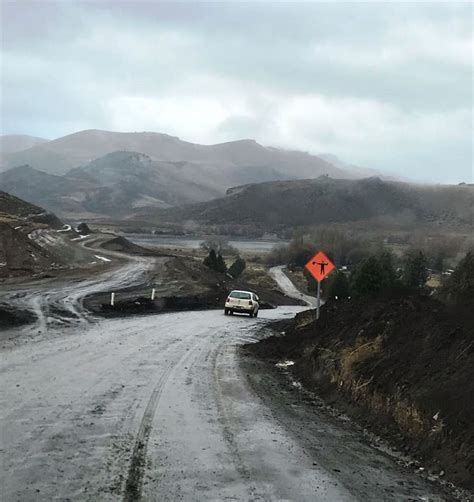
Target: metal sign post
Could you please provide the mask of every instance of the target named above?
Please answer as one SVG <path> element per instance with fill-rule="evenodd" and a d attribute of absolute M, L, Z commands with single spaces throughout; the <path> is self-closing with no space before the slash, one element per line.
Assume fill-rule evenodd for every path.
<path fill-rule="evenodd" d="M 320 313 L 320 300 L 321 286 L 321 282 L 319 281 L 317 281 L 317 306 L 316 319 L 319 319 Z"/>
<path fill-rule="evenodd" d="M 316 317 L 318 320 L 320 315 L 321 295 L 321 281 L 329 275 L 335 268 L 334 264 L 327 256 L 323 251 L 319 251 L 306 263 L 305 267 L 309 272 L 313 276 L 317 282 L 317 302 Z"/>

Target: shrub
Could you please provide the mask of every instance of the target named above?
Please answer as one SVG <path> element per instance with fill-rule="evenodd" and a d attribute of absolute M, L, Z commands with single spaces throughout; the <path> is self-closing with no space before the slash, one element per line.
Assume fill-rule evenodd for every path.
<path fill-rule="evenodd" d="M 238 257 L 235 261 L 230 267 L 228 271 L 230 275 L 234 278 L 237 278 L 241 276 L 246 267 L 246 264 L 245 260 L 240 257 Z"/>

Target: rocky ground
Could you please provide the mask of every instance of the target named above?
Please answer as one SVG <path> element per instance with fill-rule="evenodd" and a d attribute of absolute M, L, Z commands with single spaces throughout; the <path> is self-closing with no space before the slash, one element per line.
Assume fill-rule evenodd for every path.
<path fill-rule="evenodd" d="M 413 296 L 370 301 L 354 300 L 328 303 L 322 311 L 320 320 L 316 322 L 311 311 L 301 314 L 294 319 L 277 325 L 275 335 L 247 348 L 249 352 L 273 365 L 287 361 L 284 365 L 294 379 L 371 430 L 386 438 L 402 452 L 412 454 L 420 463 L 414 465 L 422 469 L 432 478 L 446 479 L 472 491 L 474 487 L 474 427 L 472 421 L 474 414 L 474 382 L 472 375 L 474 360 L 474 316 L 470 307 L 449 307 L 429 297 Z"/>

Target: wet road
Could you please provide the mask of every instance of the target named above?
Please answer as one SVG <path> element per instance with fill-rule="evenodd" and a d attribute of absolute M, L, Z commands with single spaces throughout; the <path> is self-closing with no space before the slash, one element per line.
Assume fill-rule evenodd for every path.
<path fill-rule="evenodd" d="M 317 301 L 316 297 L 305 294 L 299 291 L 284 272 L 285 268 L 284 266 L 274 266 L 269 271 L 270 275 L 275 281 L 278 284 L 280 289 L 284 292 L 286 296 L 306 302 L 309 307 L 314 308 L 317 306 Z M 321 301 L 321 305 L 325 304 Z"/>
<path fill-rule="evenodd" d="M 310 434 L 302 416 L 280 418 L 287 404 L 281 402 L 277 412 L 251 388 L 246 370 L 239 364 L 238 345 L 255 339 L 256 330 L 274 319 L 294 315 L 298 307 L 261 312 L 261 318 L 251 319 L 246 316 L 224 316 L 221 311 L 189 312 L 103 321 L 71 327 L 58 336 L 19 345 L 3 352 L 0 364 L 2 425 L 1 429 L 2 501 L 70 500 L 316 500 L 329 501 L 362 500 L 440 500 L 423 481 L 400 467 L 388 456 L 370 447 L 352 433 L 318 415 L 313 415 Z"/>
<path fill-rule="evenodd" d="M 19 309 L 24 309 L 33 313 L 36 318 L 35 322 L 21 330 L 15 329 L 5 329 L 0 331 L 0 341 L 3 347 L 7 347 L 20 341 L 24 338 L 31 340 L 46 338 L 58 335 L 58 328 L 81 324 L 90 322 L 91 317 L 83 307 L 83 299 L 89 294 L 104 291 L 108 292 L 146 283 L 152 272 L 156 272 L 169 258 L 163 257 L 154 258 L 128 255 L 104 249 L 99 249 L 99 256 L 107 257 L 110 262 L 107 266 L 86 270 L 77 269 L 75 274 L 48 278 L 41 278 L 0 284 L 0 302 Z M 110 239 L 110 235 L 87 238 L 80 243 L 86 247 L 97 246 L 102 241 Z"/>

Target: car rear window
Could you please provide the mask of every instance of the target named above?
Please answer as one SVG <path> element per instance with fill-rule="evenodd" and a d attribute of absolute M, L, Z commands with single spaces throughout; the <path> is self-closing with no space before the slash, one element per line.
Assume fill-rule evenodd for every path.
<path fill-rule="evenodd" d="M 232 298 L 241 299 L 251 299 L 251 297 L 250 293 L 240 292 L 233 291 L 229 296 Z"/>

